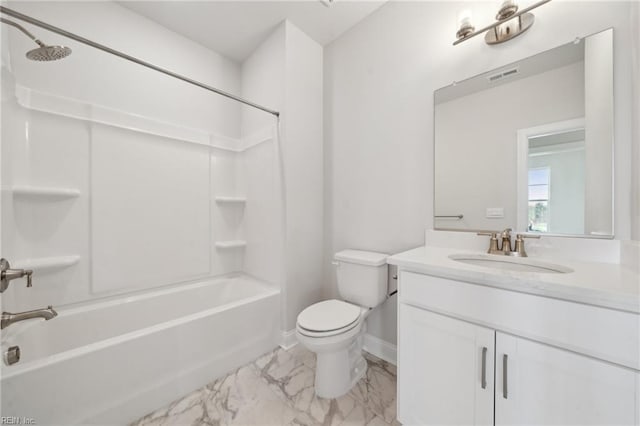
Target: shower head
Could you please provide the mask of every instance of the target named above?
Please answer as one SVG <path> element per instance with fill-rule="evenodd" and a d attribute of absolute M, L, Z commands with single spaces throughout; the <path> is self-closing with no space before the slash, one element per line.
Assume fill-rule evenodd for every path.
<path fill-rule="evenodd" d="M 0 22 L 13 26 L 18 29 L 34 41 L 39 47 L 29 51 L 26 53 L 26 57 L 31 60 L 38 61 L 52 61 L 64 58 L 70 55 L 72 51 L 69 47 L 58 45 L 49 46 L 42 42 L 22 26 L 14 22 L 0 17 Z"/>
<path fill-rule="evenodd" d="M 26 53 L 26 57 L 31 60 L 38 61 L 52 61 L 64 58 L 70 55 L 72 51 L 69 47 L 58 45 L 51 46 L 43 45 L 35 49 L 31 50 Z"/>

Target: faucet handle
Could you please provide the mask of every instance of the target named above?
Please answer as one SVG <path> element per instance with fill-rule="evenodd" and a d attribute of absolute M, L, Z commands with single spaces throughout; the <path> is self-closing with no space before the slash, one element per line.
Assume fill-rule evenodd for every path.
<path fill-rule="evenodd" d="M 524 243 L 524 238 L 529 238 L 540 239 L 540 235 L 535 235 L 517 234 L 515 244 L 515 248 L 512 254 L 513 256 L 522 257 L 528 257 L 528 256 L 525 250 Z"/>
<path fill-rule="evenodd" d="M 21 278 L 26 276 L 27 280 L 27 287 L 32 287 L 32 278 L 33 270 L 19 269 L 11 269 L 11 265 L 6 259 L 2 258 L 0 261 L 0 293 L 4 292 L 8 288 L 10 281 Z"/>
<path fill-rule="evenodd" d="M 501 253 L 498 246 L 498 241 L 497 234 L 499 233 L 492 231 L 480 231 L 482 232 L 477 232 L 477 235 L 482 236 L 490 236 L 490 246 L 487 252 L 487 253 L 492 254 L 499 254 Z"/>

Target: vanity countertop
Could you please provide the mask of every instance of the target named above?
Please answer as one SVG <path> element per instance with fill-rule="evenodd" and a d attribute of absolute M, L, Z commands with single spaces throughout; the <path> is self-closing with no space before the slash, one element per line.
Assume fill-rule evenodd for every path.
<path fill-rule="evenodd" d="M 481 251 L 454 249 L 424 246 L 396 254 L 388 258 L 388 263 L 397 266 L 401 269 L 444 278 L 548 297 L 560 299 L 640 314 L 640 274 L 619 264 L 590 262 L 581 262 L 572 260 L 550 259 L 539 259 L 571 268 L 574 272 L 566 273 L 547 273 L 511 271 L 478 266 L 462 263 L 449 258 L 450 255 L 469 254 L 481 254 L 486 252 Z M 536 261 L 537 256 L 528 258 Z"/>

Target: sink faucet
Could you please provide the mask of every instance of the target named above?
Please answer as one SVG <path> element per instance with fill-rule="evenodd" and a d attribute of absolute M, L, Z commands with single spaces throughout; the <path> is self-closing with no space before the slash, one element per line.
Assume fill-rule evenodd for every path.
<path fill-rule="evenodd" d="M 18 313 L 2 312 L 0 325 L 0 329 L 4 329 L 14 323 L 34 318 L 42 318 L 46 320 L 49 320 L 57 316 L 57 313 L 50 304 L 47 309 L 40 309 Z"/>
<path fill-rule="evenodd" d="M 517 257 L 528 257 L 524 247 L 524 238 L 534 238 L 539 239 L 540 235 L 535 235 L 517 234 L 515 242 L 515 247 L 512 251 L 511 240 L 511 236 L 512 228 L 507 228 L 500 232 L 502 241 L 501 242 L 501 247 L 497 238 L 498 232 L 491 231 L 487 232 L 478 232 L 477 235 L 481 235 L 490 236 L 490 246 L 487 252 L 491 254 L 505 255 Z"/>
<path fill-rule="evenodd" d="M 512 228 L 506 228 L 501 232 L 502 244 L 501 251 L 502 249 L 503 254 L 508 255 L 512 254 L 511 240 L 511 236 Z"/>

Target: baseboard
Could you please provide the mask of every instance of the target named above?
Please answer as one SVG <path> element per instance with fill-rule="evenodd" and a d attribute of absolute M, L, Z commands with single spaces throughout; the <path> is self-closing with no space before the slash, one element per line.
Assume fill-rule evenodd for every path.
<path fill-rule="evenodd" d="M 293 347 L 298 344 L 298 342 L 295 333 L 295 329 L 291 329 L 293 330 L 285 331 L 281 331 L 280 343 L 280 347 L 286 350 L 287 350 Z"/>
<path fill-rule="evenodd" d="M 364 335 L 363 349 L 371 354 L 392 364 L 397 365 L 397 346 L 368 333 Z M 293 330 L 285 331 L 281 331 L 280 345 L 283 349 L 287 350 L 298 344 L 295 334 L 295 329 Z"/>
<path fill-rule="evenodd" d="M 368 333 L 364 335 L 363 349 L 371 354 L 392 364 L 397 366 L 397 346 L 381 339 Z"/>

